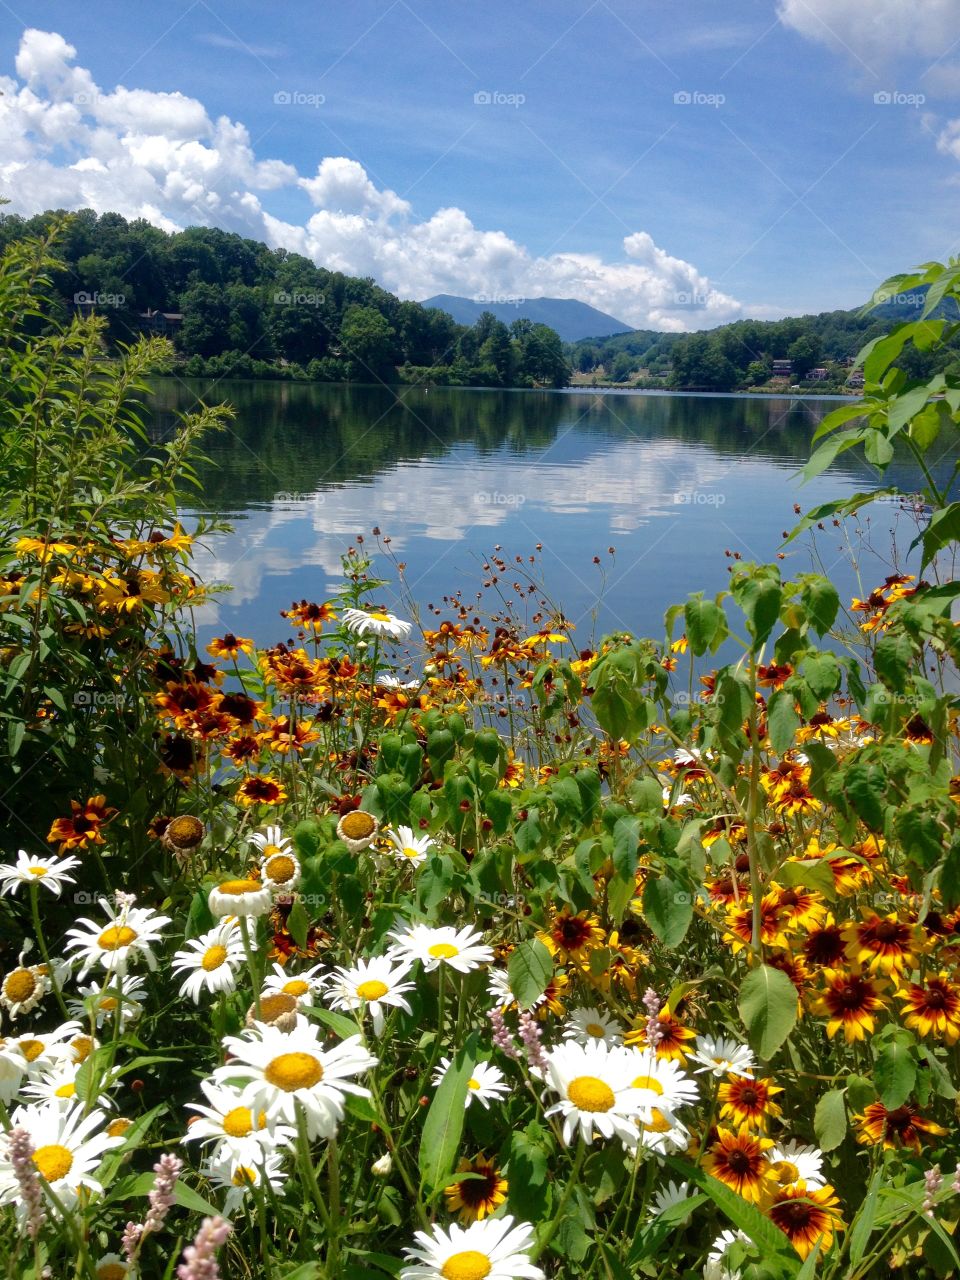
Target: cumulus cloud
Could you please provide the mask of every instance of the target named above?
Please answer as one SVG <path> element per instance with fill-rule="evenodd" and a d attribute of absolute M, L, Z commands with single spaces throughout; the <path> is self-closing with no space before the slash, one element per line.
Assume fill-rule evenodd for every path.
<path fill-rule="evenodd" d="M 76 65 L 77 50 L 57 33 L 26 29 L 15 60 L 17 77 L 0 77 L 0 192 L 10 198 L 14 210 L 28 214 L 50 207 L 118 212 L 129 218 L 143 217 L 170 231 L 195 224 L 215 225 L 301 253 L 327 268 L 374 278 L 403 298 L 422 298 L 441 292 L 471 296 L 576 297 L 636 326 L 675 330 L 702 328 L 738 318 L 745 312 L 741 303 L 714 287 L 696 267 L 656 246 L 649 234 L 640 230 L 624 238 L 622 260 L 609 261 L 595 253 L 558 253 L 538 257 L 502 231 L 478 228 L 464 210 L 448 206 L 418 221 L 409 202 L 392 190 L 379 188 L 357 160 L 326 156 L 311 177 L 282 161 L 257 158 L 246 126 L 223 116 L 212 120 L 201 102 L 180 93 L 160 93 L 122 86 L 100 88 L 88 70 Z M 282 189 L 304 192 L 315 209 L 301 224 L 279 219 L 264 204 L 270 193 Z"/>
<path fill-rule="evenodd" d="M 947 52 L 960 37 L 960 5 L 954 0 L 873 0 L 866 4 L 861 0 L 779 0 L 778 14 L 782 22 L 804 36 L 822 43 L 838 51 L 845 50 L 856 57 L 883 61 L 907 54 L 938 57 Z"/>

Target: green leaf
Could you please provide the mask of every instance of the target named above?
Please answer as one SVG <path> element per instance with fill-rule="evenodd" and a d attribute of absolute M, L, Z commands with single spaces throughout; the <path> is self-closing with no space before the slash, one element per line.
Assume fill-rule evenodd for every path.
<path fill-rule="evenodd" d="M 618 819 L 614 827 L 613 834 L 614 845 L 613 852 L 613 862 L 617 875 L 632 881 L 635 875 L 638 859 L 639 829 L 639 819 L 634 816 L 626 816 Z"/>
<path fill-rule="evenodd" d="M 686 632 L 690 645 L 695 655 L 700 656 L 706 653 L 713 643 L 721 630 L 725 625 L 725 618 L 722 610 L 715 602 L 703 599 L 702 596 L 693 596 L 684 605 L 684 613 Z"/>
<path fill-rule="evenodd" d="M 805 615 L 818 634 L 823 637 L 834 624 L 839 610 L 840 600 L 837 590 L 829 579 L 818 575 L 807 580 L 801 592 L 801 602 Z"/>
<path fill-rule="evenodd" d="M 849 1240 L 850 1266 L 855 1268 L 862 1259 L 874 1227 L 883 1168 L 878 1168 L 871 1179 L 865 1199 L 850 1228 Z"/>
<path fill-rule="evenodd" d="M 874 1077 L 881 1101 L 888 1111 L 896 1110 L 906 1101 L 914 1089 L 917 1073 L 916 1063 L 907 1043 L 898 1037 L 885 1043 L 876 1055 Z"/>
<path fill-rule="evenodd" d="M 739 1010 L 752 1042 L 762 1058 L 771 1059 L 792 1031 L 797 1019 L 797 990 L 785 973 L 770 966 L 761 965 L 746 976 L 740 991 Z"/>
<path fill-rule="evenodd" d="M 939 550 L 960 538 L 960 503 L 954 502 L 934 514 L 922 536 L 923 552 L 921 571 L 931 562 Z"/>
<path fill-rule="evenodd" d="M 530 1008 L 546 989 L 553 974 L 553 959 L 547 947 L 536 937 L 521 943 L 511 954 L 508 961 L 508 977 L 510 989 L 521 1008 Z"/>
<path fill-rule="evenodd" d="M 476 1060 L 476 1036 L 471 1034 L 466 1045 L 456 1053 L 439 1086 L 427 1113 L 420 1145 L 419 1164 L 422 1185 L 434 1193 L 440 1191 L 446 1184 L 454 1165 L 463 1130 L 467 1092 Z"/>
<path fill-rule="evenodd" d="M 814 1131 L 819 1145 L 823 1151 L 827 1152 L 835 1149 L 841 1145 L 846 1135 L 847 1121 L 843 1089 L 834 1089 L 823 1094 L 816 1106 L 813 1119 Z"/>
<path fill-rule="evenodd" d="M 840 668 L 836 658 L 831 652 L 822 652 L 810 655 L 801 663 L 801 672 L 815 696 L 822 701 L 827 700 L 840 686 Z"/>
<path fill-rule="evenodd" d="M 306 948 L 310 922 L 301 897 L 297 895 L 287 917 L 287 928 L 298 947 L 302 949 Z"/>
<path fill-rule="evenodd" d="M 905 688 L 907 678 L 915 659 L 915 647 L 910 637 L 902 633 L 888 633 L 879 639 L 874 652 L 874 665 L 878 676 L 888 688 L 900 692 Z"/>
<path fill-rule="evenodd" d="M 788 690 L 781 689 L 775 691 L 769 699 L 767 712 L 768 730 L 772 748 L 778 754 L 783 754 L 793 745 L 796 733 L 801 723 L 800 718 L 796 712 L 794 695 Z"/>
<path fill-rule="evenodd" d="M 844 791 L 858 817 L 873 831 L 881 832 L 884 822 L 884 803 L 887 798 L 887 778 L 885 772 L 879 766 L 855 763 L 845 770 L 843 781 Z"/>
<path fill-rule="evenodd" d="M 680 883 L 668 876 L 647 880 L 643 893 L 642 905 L 644 918 L 651 929 L 667 948 L 676 948 L 685 936 L 693 919 L 693 895 Z"/>

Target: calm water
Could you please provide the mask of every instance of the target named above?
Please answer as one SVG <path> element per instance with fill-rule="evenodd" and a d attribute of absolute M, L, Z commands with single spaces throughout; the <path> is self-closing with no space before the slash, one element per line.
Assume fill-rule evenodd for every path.
<path fill-rule="evenodd" d="M 374 525 L 391 538 L 389 551 L 405 565 L 406 588 L 421 608 L 458 589 L 469 602 L 490 576 L 482 567 L 498 544 L 508 562 L 519 556 L 577 627 L 577 646 L 614 627 L 661 636 L 663 611 L 695 589 L 715 594 L 727 580 L 726 548 L 748 559 L 771 560 L 794 521 L 793 503 L 808 507 L 878 484 L 870 467 L 852 457 L 802 488 L 796 475 L 808 455 L 813 429 L 834 404 L 810 399 L 398 389 L 400 398 L 381 388 L 222 381 L 215 386 L 166 380 L 158 385 L 154 403 L 158 431 L 202 395 L 210 402 L 229 401 L 238 415 L 228 432 L 208 439 L 201 495 L 185 496 L 193 508 L 224 515 L 234 527 L 198 551 L 197 567 L 204 580 L 231 583 L 234 591 L 198 615 L 203 640 L 227 629 L 268 644 L 291 635 L 279 612 L 295 599 L 327 599 L 339 579 L 341 553 L 361 533 L 368 549 L 376 549 Z M 872 543 L 884 559 L 863 558 L 863 574 L 870 583 L 890 571 L 887 562 L 894 508 L 880 505 L 872 519 Z M 817 551 L 844 591 L 859 590 L 836 529 L 819 535 Z M 795 573 L 813 567 L 812 546 L 791 546 L 784 569 Z M 406 615 L 388 554 L 377 562 L 392 584 L 383 596 Z M 491 610 L 496 588 L 512 594 L 519 567 L 514 563 L 484 599 Z M 913 476 L 905 467 L 895 478 L 909 488 Z"/>

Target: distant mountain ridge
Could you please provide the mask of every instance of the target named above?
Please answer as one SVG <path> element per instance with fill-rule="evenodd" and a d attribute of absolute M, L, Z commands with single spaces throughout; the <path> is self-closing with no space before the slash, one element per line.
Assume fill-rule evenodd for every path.
<path fill-rule="evenodd" d="M 439 294 L 425 300 L 420 304 L 425 307 L 444 311 L 460 324 L 473 325 L 483 312 L 490 312 L 499 320 L 508 325 L 520 317 L 547 325 L 556 331 L 564 342 L 573 342 L 588 338 L 601 338 L 631 331 L 632 327 L 601 311 L 576 299 L 503 297 L 489 300 L 464 298 L 456 295 Z"/>

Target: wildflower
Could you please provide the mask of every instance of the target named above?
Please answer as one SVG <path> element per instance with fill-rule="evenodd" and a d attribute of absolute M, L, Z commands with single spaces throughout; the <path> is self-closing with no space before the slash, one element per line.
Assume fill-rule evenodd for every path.
<path fill-rule="evenodd" d="M 141 957 L 152 972 L 158 964 L 151 948 L 171 919 L 146 908 L 139 908 L 126 901 L 117 901 L 121 895 L 114 895 L 115 905 L 105 898 L 99 898 L 99 904 L 109 917 L 110 923 L 105 927 L 87 918 L 82 918 L 76 927 L 67 931 L 67 950 L 76 953 L 72 958 L 82 960 L 78 976 L 83 977 L 97 962 L 112 974 L 125 974 L 130 963 Z"/>
<path fill-rule="evenodd" d="M 655 1019 L 658 1034 L 656 1038 L 656 1056 L 660 1059 L 684 1062 L 690 1051 L 688 1047 L 691 1042 L 696 1040 L 696 1033 L 686 1026 L 664 1006 Z M 626 1033 L 624 1042 L 627 1046 L 638 1047 L 653 1047 L 650 1036 L 650 1029 L 654 1020 L 649 1017 Z"/>
<path fill-rule="evenodd" d="M 546 1082 L 548 1091 L 558 1094 L 560 1100 L 547 1109 L 547 1115 L 561 1113 L 563 1117 L 563 1141 L 569 1145 L 578 1129 L 585 1142 L 591 1143 L 596 1132 L 605 1138 L 618 1137 L 626 1145 L 635 1144 L 639 1096 L 633 1086 L 636 1070 L 636 1057 L 631 1051 L 618 1047 L 611 1048 L 599 1041 L 586 1046 L 567 1041 L 547 1052 Z"/>
<path fill-rule="evenodd" d="M 205 834 L 205 828 L 200 819 L 192 815 L 179 815 L 169 820 L 163 832 L 162 842 L 177 853 L 189 852 L 195 849 L 201 844 Z"/>
<path fill-rule="evenodd" d="M 411 970 L 410 963 L 393 964 L 389 957 L 383 956 L 358 961 L 353 968 L 340 967 L 334 971 L 324 998 L 333 1009 L 354 1010 L 367 1010 L 371 1016 L 374 1034 L 381 1035 L 385 1024 L 385 1007 L 401 1008 L 410 1015 L 411 1008 L 403 993 L 414 988 L 414 983 L 405 981 Z"/>
<path fill-rule="evenodd" d="M 264 835 L 257 834 L 251 838 L 261 851 L 263 858 L 260 869 L 263 883 L 276 893 L 289 893 L 298 886 L 301 876 L 301 867 L 289 840 L 283 837 L 279 826 L 268 827 Z"/>
<path fill-rule="evenodd" d="M 771 1167 L 766 1153 L 773 1145 L 770 1139 L 754 1134 L 744 1125 L 736 1132 L 723 1126 L 717 1126 L 717 1140 L 704 1157 L 703 1164 L 706 1170 L 748 1201 L 759 1202 L 764 1194 L 771 1174 Z"/>
<path fill-rule="evenodd" d="M 738 1126 L 747 1126 L 763 1130 L 767 1128 L 769 1120 L 782 1114 L 780 1106 L 772 1100 L 773 1095 L 784 1092 L 781 1088 L 774 1086 L 771 1080 L 751 1077 L 731 1076 L 729 1081 L 719 1085 L 718 1098 L 720 1105 L 720 1116 L 729 1120 Z"/>
<path fill-rule="evenodd" d="M 259 1164 L 247 1163 L 226 1152 L 218 1159 L 209 1159 L 202 1170 L 215 1188 L 227 1190 L 224 1199 L 224 1212 L 234 1213 L 252 1188 L 269 1183 L 272 1195 L 276 1195 L 287 1178 L 280 1155 L 272 1154 L 263 1156 Z"/>
<path fill-rule="evenodd" d="M 697 1083 L 689 1077 L 676 1062 L 658 1059 L 651 1050 L 641 1053 L 632 1053 L 634 1076 L 630 1085 L 637 1091 L 637 1100 L 640 1140 L 646 1146 L 658 1148 L 668 1139 L 672 1145 L 674 1133 L 681 1127 L 675 1113 L 679 1107 L 696 1104 L 698 1097 Z"/>
<path fill-rule="evenodd" d="M 354 1083 L 352 1078 L 376 1065 L 378 1060 L 363 1048 L 359 1035 L 349 1037 L 331 1048 L 324 1047 L 316 1028 L 300 1024 L 289 1034 L 264 1024 L 260 1034 L 225 1038 L 224 1043 L 233 1060 L 213 1073 L 217 1083 L 241 1083 L 248 1106 L 276 1113 L 277 1117 L 293 1124 L 296 1120 L 296 1104 L 300 1104 L 306 1116 L 309 1135 L 313 1138 L 333 1136 L 343 1116 L 346 1093 L 369 1097 L 369 1090 Z"/>
<path fill-rule="evenodd" d="M 154 1165 L 154 1185 L 148 1194 L 149 1208 L 142 1224 L 128 1223 L 123 1237 L 128 1261 L 133 1264 L 146 1236 L 160 1230 L 174 1202 L 176 1183 L 183 1166 L 179 1158 L 165 1152 Z"/>
<path fill-rule="evenodd" d="M 444 964 L 464 974 L 493 959 L 492 949 L 481 941 L 482 935 L 468 926 L 458 930 L 451 926 L 433 927 L 417 923 L 405 930 L 395 931 L 389 935 L 395 942 L 392 952 L 395 956 L 421 961 L 425 971 L 429 972 Z"/>
<path fill-rule="evenodd" d="M 499 1100 L 509 1092 L 502 1073 L 488 1062 L 480 1061 L 474 1065 L 472 1075 L 469 1081 L 464 1105 L 468 1109 L 475 1099 L 487 1110 L 491 1102 Z M 441 1057 L 432 1082 L 435 1087 L 439 1085 L 450 1068 L 451 1063 L 449 1058 Z"/>
<path fill-rule="evenodd" d="M 934 1165 L 924 1173 L 925 1193 L 922 1211 L 925 1216 L 932 1218 L 937 1194 L 939 1193 L 943 1180 L 939 1166 Z"/>
<path fill-rule="evenodd" d="M 51 987 L 49 971 L 46 965 L 24 966 L 22 954 L 18 966 L 6 974 L 0 984 L 0 1006 L 6 1009 L 11 1019 L 16 1020 L 19 1015 L 31 1012 L 49 992 Z"/>
<path fill-rule="evenodd" d="M 433 847 L 434 841 L 427 835 L 417 837 L 409 826 L 399 826 L 396 831 L 390 831 L 386 833 L 394 854 L 398 861 L 407 862 L 415 868 L 426 861 L 428 854 Z"/>
<path fill-rule="evenodd" d="M 15 894 L 21 884 L 42 884 L 59 898 L 65 883 L 75 883 L 74 877 L 66 873 L 80 864 L 80 859 L 70 856 L 62 858 L 52 857 L 43 858 L 28 854 L 20 849 L 16 864 L 0 866 L 0 895 Z"/>
<path fill-rule="evenodd" d="M 466 1180 L 458 1180 L 444 1189 L 447 1211 L 451 1214 L 456 1213 L 463 1224 L 482 1220 L 495 1212 L 505 1202 L 508 1189 L 508 1181 L 502 1175 L 495 1162 L 480 1153 L 472 1159 L 462 1158 L 458 1164 L 457 1173 L 474 1175 Z"/>
<path fill-rule="evenodd" d="M 563 1034 L 566 1039 L 574 1039 L 583 1045 L 596 1040 L 601 1040 L 610 1046 L 621 1044 L 623 1039 L 622 1026 L 609 1014 L 592 1007 L 576 1009 L 570 1012 L 568 1024 L 564 1027 Z"/>
<path fill-rule="evenodd" d="M 281 610 L 281 616 L 285 617 L 294 625 L 318 634 L 322 631 L 324 622 L 337 619 L 337 615 L 330 603 L 326 602 L 319 604 L 308 602 L 304 599 L 298 603 L 294 601 L 289 610 Z"/>
<path fill-rule="evenodd" d="M 749 1048 L 728 1037 L 698 1036 L 696 1049 L 691 1053 L 692 1058 L 701 1065 L 695 1069 L 695 1075 L 707 1071 L 717 1078 L 730 1074 L 748 1077 L 752 1077 L 755 1058 Z"/>
<path fill-rule="evenodd" d="M 530 1261 L 529 1252 L 534 1242 L 532 1225 L 522 1223 L 515 1225 L 512 1215 L 475 1222 L 465 1228 L 452 1224 L 447 1230 L 435 1224 L 429 1233 L 422 1231 L 415 1233 L 416 1246 L 403 1250 L 412 1263 L 401 1270 L 398 1280 L 544 1280 L 544 1272 Z"/>
<path fill-rule="evenodd" d="M 347 629 L 357 635 L 362 636 L 369 634 L 377 637 L 395 640 L 402 640 L 411 633 L 412 623 L 404 621 L 384 610 L 368 610 L 349 608 L 344 611 L 343 622 Z"/>
<path fill-rule="evenodd" d="M 102 1131 L 107 1118 L 99 1109 L 84 1113 L 83 1108 L 75 1105 L 66 1109 L 55 1103 L 19 1107 L 12 1116 L 13 1127 L 26 1132 L 33 1147 L 32 1162 L 44 1180 L 68 1209 L 76 1204 L 83 1187 L 98 1193 L 103 1189 L 94 1176 L 105 1151 L 119 1142 Z M 16 1204 L 22 1216 L 26 1207 L 20 1200 L 20 1187 L 14 1173 L 14 1154 L 22 1151 L 23 1139 L 11 1150 L 9 1133 L 5 1147 L 0 1144 L 0 1204 Z"/>
<path fill-rule="evenodd" d="M 253 774 L 243 780 L 235 793 L 235 801 L 242 806 L 249 807 L 256 805 L 273 805 L 283 803 L 287 798 L 287 794 L 281 783 L 268 774 Z"/>
<path fill-rule="evenodd" d="M 280 1122 L 265 1110 L 255 1111 L 245 1103 L 242 1089 L 221 1085 L 203 1079 L 200 1084 L 206 1103 L 186 1103 L 187 1109 L 197 1113 L 197 1117 L 191 1119 L 183 1143 L 198 1141 L 204 1144 L 215 1143 L 214 1161 L 227 1152 L 246 1163 L 261 1163 L 263 1155 L 272 1153 L 281 1146 L 292 1144 L 297 1134 L 292 1126 Z"/>
<path fill-rule="evenodd" d="M 229 993 L 236 989 L 236 967 L 243 963 L 244 953 L 242 937 L 235 921 L 228 919 L 198 937 L 187 942 L 185 948 L 175 953 L 172 962 L 173 971 L 187 972 L 188 976 L 180 988 L 180 994 L 188 996 L 198 1005 L 201 992 L 216 993 Z"/>
<path fill-rule="evenodd" d="M 949 1046 L 955 1044 L 960 1037 L 960 988 L 950 981 L 946 972 L 942 971 L 937 975 L 927 977 L 923 985 L 912 984 L 898 993 L 897 998 L 906 1002 L 903 1012 L 905 1025 L 915 1030 L 922 1037 L 936 1035 L 943 1038 Z"/>
<path fill-rule="evenodd" d="M 502 1009 L 496 1005 L 487 1015 L 492 1027 L 492 1039 L 494 1046 L 510 1058 L 515 1060 L 520 1058 L 504 1020 Z"/>
<path fill-rule="evenodd" d="M 219 1280 L 220 1274 L 216 1261 L 216 1253 L 225 1243 L 233 1229 L 229 1222 L 218 1216 L 204 1218 L 192 1245 L 188 1246 L 184 1252 L 184 1262 L 179 1265 L 177 1271 L 178 1280 Z"/>
<path fill-rule="evenodd" d="M 26 1230 L 31 1239 L 35 1241 L 46 1218 L 43 1206 L 43 1194 L 39 1179 L 34 1146 L 29 1132 L 21 1126 L 12 1127 L 7 1136 L 7 1154 L 13 1175 L 19 1190 L 19 1200 L 24 1211 Z"/>
<path fill-rule="evenodd" d="M 382 1178 L 388 1177 L 392 1171 L 393 1163 L 391 1153 L 388 1151 L 371 1164 L 371 1172 L 374 1176 Z"/>
<path fill-rule="evenodd" d="M 852 958 L 857 965 L 864 965 L 872 971 L 897 978 L 913 966 L 918 939 L 916 927 L 899 921 L 895 912 L 883 917 L 869 911 L 862 923 L 850 925 L 844 931 Z"/>
<path fill-rule="evenodd" d="M 803 946 L 804 957 L 812 966 L 837 969 L 846 956 L 846 944 L 841 927 L 836 922 L 832 914 L 828 913 L 823 922 L 808 931 Z"/>
<path fill-rule="evenodd" d="M 666 1185 L 655 1192 L 652 1202 L 648 1208 L 648 1217 L 652 1219 L 657 1218 L 675 1207 L 683 1204 L 690 1198 L 689 1183 L 685 1181 L 678 1184 L 670 1180 Z M 692 1210 L 688 1210 L 680 1219 L 673 1218 L 678 1224 L 686 1220 Z"/>
<path fill-rule="evenodd" d="M 294 997 L 302 1006 L 312 1006 L 327 980 L 320 972 L 322 966 L 316 965 L 296 975 L 289 975 L 282 965 L 274 963 L 272 974 L 266 976 L 262 990 L 263 995 L 284 994 Z"/>
<path fill-rule="evenodd" d="M 217 917 L 228 916 L 259 917 L 268 913 L 272 904 L 272 897 L 270 889 L 259 881 L 249 878 L 232 878 L 220 882 L 211 889 L 208 896 L 208 903 L 211 913 Z"/>
<path fill-rule="evenodd" d="M 116 809 L 107 807 L 105 795 L 95 795 L 82 804 L 71 800 L 71 817 L 54 820 L 47 837 L 48 843 L 59 843 L 61 855 L 66 851 L 86 848 L 88 844 L 105 844 L 105 839 L 100 830 L 116 813 Z"/>
<path fill-rule="evenodd" d="M 586 958 L 591 950 L 604 944 L 605 938 L 604 931 L 596 915 L 584 912 L 575 915 L 566 909 L 553 915 L 546 938 L 542 939 L 550 945 L 561 962 L 571 960 L 580 961 Z"/>
<path fill-rule="evenodd" d="M 78 993 L 83 999 L 68 1001 L 69 1012 L 88 1021 L 92 1013 L 97 1029 L 117 1018 L 119 1029 L 123 1030 L 139 1018 L 143 1010 L 142 999 L 147 993 L 142 979 L 133 975 L 108 974 L 102 981 L 78 987 Z"/>
<path fill-rule="evenodd" d="M 858 1127 L 857 1141 L 863 1145 L 882 1145 L 885 1150 L 909 1147 L 918 1155 L 921 1148 L 921 1139 L 930 1136 L 944 1136 L 948 1131 L 937 1124 L 922 1117 L 915 1106 L 908 1102 L 891 1111 L 878 1101 L 868 1105 L 862 1114 L 853 1117 Z"/>
<path fill-rule="evenodd" d="M 250 1004 L 245 1017 L 245 1026 L 257 1033 L 264 1024 L 274 1027 L 285 1033 L 295 1030 L 302 1016 L 299 1012 L 299 1002 L 295 997 L 287 993 L 280 992 L 261 996 L 258 1011 L 256 1003 Z"/>
<path fill-rule="evenodd" d="M 815 1011 L 829 1015 L 826 1029 L 828 1037 L 833 1038 L 841 1028 L 847 1043 L 863 1039 L 867 1033 L 872 1034 L 876 1024 L 875 1013 L 886 1006 L 879 993 L 879 985 L 875 980 L 860 973 L 828 969 L 824 971 L 825 988 L 815 1003 Z"/>
<path fill-rule="evenodd" d="M 768 1211 L 769 1217 L 786 1236 L 800 1257 L 805 1259 L 819 1242 L 824 1252 L 830 1248 L 837 1230 L 843 1227 L 838 1207 L 839 1202 L 832 1186 L 826 1185 L 809 1189 L 803 1180 L 781 1188 Z"/>
<path fill-rule="evenodd" d="M 352 810 L 341 817 L 337 826 L 337 836 L 347 847 L 351 853 L 359 853 L 371 844 L 379 829 L 379 822 L 373 815 L 360 810 Z"/>
<path fill-rule="evenodd" d="M 535 1019 L 528 1010 L 521 1010 L 519 1016 L 519 1033 L 525 1049 L 528 1063 L 532 1070 L 536 1070 L 541 1076 L 546 1072 L 548 1065 L 542 1046 L 542 1041 L 539 1028 Z"/>
<path fill-rule="evenodd" d="M 734 1271 L 727 1265 L 731 1250 L 734 1245 L 750 1246 L 750 1238 L 741 1231 L 726 1230 L 717 1238 L 708 1254 L 704 1269 L 704 1280 L 741 1280 L 742 1272 L 738 1269 Z"/>
<path fill-rule="evenodd" d="M 253 643 L 252 639 L 237 636 L 228 632 L 221 638 L 216 638 L 207 645 L 206 651 L 215 658 L 227 658 L 236 661 L 242 652 L 252 657 L 253 651 Z"/>
<path fill-rule="evenodd" d="M 819 1188 L 825 1184 L 822 1175 L 823 1153 L 814 1146 L 804 1146 L 791 1142 L 779 1142 L 767 1153 L 772 1172 L 780 1186 L 788 1186 L 803 1181 L 809 1188 Z"/>

